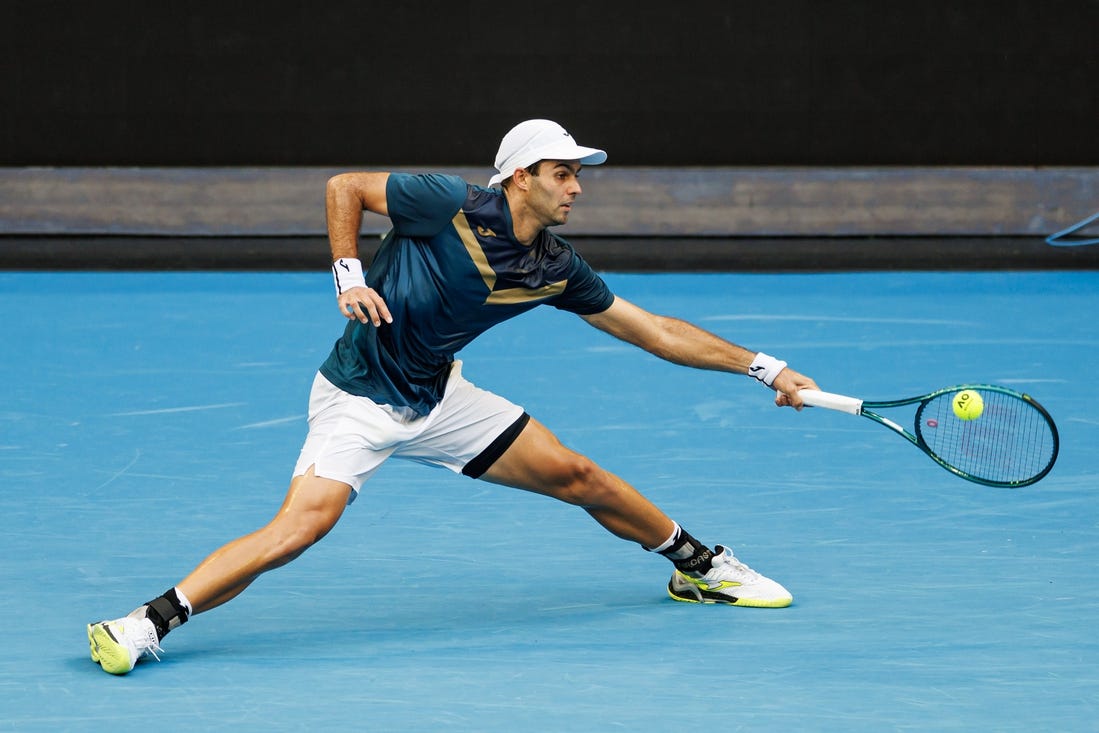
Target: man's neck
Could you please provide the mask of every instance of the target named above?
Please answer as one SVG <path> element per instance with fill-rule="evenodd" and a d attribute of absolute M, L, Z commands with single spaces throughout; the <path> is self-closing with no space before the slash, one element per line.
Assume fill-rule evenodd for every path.
<path fill-rule="evenodd" d="M 511 213 L 513 234 L 518 242 L 525 246 L 530 246 L 535 240 L 544 228 L 530 213 L 526 208 L 520 196 L 513 194 L 506 186 L 503 190 Z"/>

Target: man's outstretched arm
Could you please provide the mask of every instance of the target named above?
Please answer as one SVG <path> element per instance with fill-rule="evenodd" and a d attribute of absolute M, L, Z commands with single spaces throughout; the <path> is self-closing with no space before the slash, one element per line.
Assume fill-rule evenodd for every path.
<path fill-rule="evenodd" d="M 744 348 L 684 320 L 653 314 L 617 296 L 611 306 L 601 313 L 583 316 L 588 323 L 622 340 L 633 344 L 667 361 L 695 368 L 744 374 L 749 374 L 752 367 L 760 364 L 762 355 Z M 801 389 L 819 389 L 813 380 L 779 363 L 771 368 L 774 373 L 752 374 L 776 391 L 776 404 L 801 410 L 803 403 L 796 393 Z M 773 364 L 777 361 L 766 357 Z"/>

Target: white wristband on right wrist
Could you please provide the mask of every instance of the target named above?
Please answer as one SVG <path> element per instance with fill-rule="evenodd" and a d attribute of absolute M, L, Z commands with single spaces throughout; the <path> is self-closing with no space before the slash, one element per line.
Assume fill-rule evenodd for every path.
<path fill-rule="evenodd" d="M 758 352 L 748 369 L 748 376 L 753 377 L 767 386 L 772 387 L 775 379 L 782 370 L 787 367 L 787 362 L 775 358 L 762 352 Z"/>
<path fill-rule="evenodd" d="M 336 292 L 339 295 L 354 287 L 365 287 L 366 285 L 360 260 L 353 258 L 340 258 L 333 262 L 332 267 Z"/>

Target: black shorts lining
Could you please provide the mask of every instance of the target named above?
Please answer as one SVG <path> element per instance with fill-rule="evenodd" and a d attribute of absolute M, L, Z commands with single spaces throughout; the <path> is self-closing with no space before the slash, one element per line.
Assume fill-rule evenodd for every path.
<path fill-rule="evenodd" d="M 463 474 L 472 478 L 479 478 L 486 471 L 501 457 L 517 438 L 532 417 L 525 412 L 507 428 L 485 449 L 477 456 L 468 462 L 462 470 Z"/>

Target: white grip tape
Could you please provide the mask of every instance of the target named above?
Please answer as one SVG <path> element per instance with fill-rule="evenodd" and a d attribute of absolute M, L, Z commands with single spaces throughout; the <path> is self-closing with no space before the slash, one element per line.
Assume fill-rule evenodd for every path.
<path fill-rule="evenodd" d="M 333 262 L 332 268 L 336 292 L 337 296 L 355 287 L 366 287 L 361 261 L 354 258 L 341 258 Z"/>
<path fill-rule="evenodd" d="M 838 394 L 806 389 L 798 392 L 805 405 L 830 409 L 855 415 L 861 415 L 863 400 Z"/>

